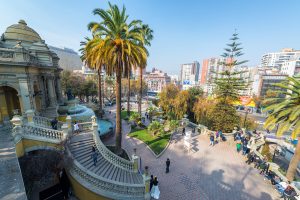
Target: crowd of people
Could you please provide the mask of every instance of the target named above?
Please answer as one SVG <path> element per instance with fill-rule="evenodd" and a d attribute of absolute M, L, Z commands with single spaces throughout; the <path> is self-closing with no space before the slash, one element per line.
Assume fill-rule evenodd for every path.
<path fill-rule="evenodd" d="M 251 133 L 250 132 L 244 133 L 241 129 L 240 131 L 236 131 L 234 134 L 234 139 L 236 142 L 236 148 L 237 152 L 243 151 L 241 153 L 247 157 L 246 163 L 249 165 L 253 165 L 253 167 L 259 169 L 259 173 L 264 176 L 267 180 L 269 180 L 272 185 L 275 185 L 276 188 L 281 195 L 281 199 L 282 198 L 289 200 L 293 200 L 296 199 L 297 194 L 295 190 L 290 184 L 290 182 L 285 182 L 271 170 L 270 169 L 270 164 L 268 161 L 267 157 L 261 157 L 257 155 L 250 149 L 249 142 L 251 138 L 251 137 L 260 135 L 260 133 L 255 130 Z"/>
<path fill-rule="evenodd" d="M 220 130 L 219 130 L 215 132 L 211 132 L 209 136 L 210 140 L 210 146 L 213 146 L 218 143 L 222 141 L 226 141 L 226 140 L 225 136 L 224 136 L 222 131 Z"/>

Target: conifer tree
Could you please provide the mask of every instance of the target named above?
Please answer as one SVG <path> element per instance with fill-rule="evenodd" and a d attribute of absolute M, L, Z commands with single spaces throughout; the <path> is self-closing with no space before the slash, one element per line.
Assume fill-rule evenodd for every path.
<path fill-rule="evenodd" d="M 221 72 L 216 72 L 216 77 L 214 83 L 216 87 L 214 92 L 216 96 L 217 102 L 213 112 L 214 117 L 214 121 L 213 125 L 214 129 L 222 129 L 225 131 L 231 131 L 234 127 L 239 126 L 240 118 L 236 111 L 235 107 L 233 106 L 233 102 L 239 100 L 240 92 L 246 89 L 247 83 L 242 75 L 246 72 L 239 69 L 241 65 L 247 62 L 247 60 L 239 61 L 238 58 L 243 55 L 242 50 L 241 43 L 238 42 L 239 38 L 237 33 L 234 33 L 230 39 L 230 42 L 224 50 L 225 50 L 222 56 L 224 58 L 222 62 L 218 63 L 224 68 Z"/>
<path fill-rule="evenodd" d="M 239 100 L 240 92 L 246 89 L 247 83 L 241 74 L 246 73 L 238 68 L 248 60 L 238 61 L 238 57 L 243 56 L 242 50 L 241 43 L 238 42 L 239 38 L 237 33 L 234 33 L 230 39 L 230 43 L 226 45 L 229 47 L 224 48 L 225 51 L 222 56 L 224 59 L 219 64 L 224 67 L 222 72 L 216 72 L 216 78 L 214 82 L 216 86 L 215 92 L 217 99 L 221 102 L 225 104 L 230 104 L 234 101 Z"/>

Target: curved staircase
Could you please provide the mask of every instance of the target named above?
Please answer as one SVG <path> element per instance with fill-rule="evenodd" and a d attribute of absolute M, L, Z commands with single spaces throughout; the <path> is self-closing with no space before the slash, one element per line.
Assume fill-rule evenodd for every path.
<path fill-rule="evenodd" d="M 23 139 L 27 139 L 50 143 L 59 145 L 64 143 L 67 138 L 69 139 L 65 147 L 69 158 L 66 168 L 67 168 L 71 177 L 78 183 L 74 183 L 77 189 L 73 188 L 75 193 L 81 199 L 86 199 L 93 197 L 92 199 L 104 199 L 102 198 L 121 200 L 136 200 L 149 199 L 149 178 L 148 174 L 142 175 L 138 173 L 138 158 L 135 154 L 132 161 L 126 160 L 112 153 L 102 142 L 98 133 L 98 126 L 95 120 L 97 118 L 92 116 L 92 122 L 88 122 L 80 124 L 83 128 L 83 133 L 69 137 L 72 131 L 71 120 L 65 124 L 59 123 L 58 130 L 54 130 L 50 128 L 51 122 L 49 119 L 42 117 L 36 116 L 26 119 L 19 116 L 14 116 L 12 122 L 14 126 L 12 133 L 15 142 L 18 142 Z M 98 161 L 95 167 L 91 155 L 92 149 L 93 145 L 98 153 Z"/>
<path fill-rule="evenodd" d="M 91 172 L 105 179 L 114 181 L 125 184 L 143 184 L 143 179 L 141 175 L 132 171 L 126 170 L 118 166 L 117 166 L 105 159 L 96 147 L 96 145 L 93 139 L 92 133 L 83 133 L 72 138 L 68 147 L 74 159 L 78 162 L 85 168 Z M 98 154 L 97 163 L 95 167 L 91 158 L 92 147 L 94 146 Z"/>

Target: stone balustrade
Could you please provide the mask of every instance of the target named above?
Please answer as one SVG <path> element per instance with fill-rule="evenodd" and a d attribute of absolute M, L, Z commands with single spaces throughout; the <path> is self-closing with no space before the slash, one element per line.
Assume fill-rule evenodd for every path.
<path fill-rule="evenodd" d="M 89 131 L 93 130 L 92 127 L 92 122 L 84 122 L 82 123 L 78 123 L 79 127 L 79 130 L 82 131 Z"/>
<path fill-rule="evenodd" d="M 95 144 L 100 153 L 110 162 L 116 166 L 118 166 L 128 171 L 133 172 L 134 170 L 134 166 L 133 162 L 127 160 L 115 154 L 108 149 L 102 142 L 98 133 L 98 128 L 97 124 L 93 123 L 93 135 Z"/>
<path fill-rule="evenodd" d="M 45 117 L 37 116 L 33 116 L 33 123 L 37 126 L 43 127 L 46 128 L 52 129 L 51 122 L 52 120 Z M 57 129 L 60 130 L 61 130 L 63 123 L 59 121 L 58 121 L 57 125 Z"/>
<path fill-rule="evenodd" d="M 44 141 L 48 141 L 51 142 L 58 143 L 62 142 L 65 138 L 66 137 L 63 132 L 64 131 L 55 130 L 42 127 L 33 126 L 28 124 L 23 124 L 22 126 L 21 124 L 22 130 L 22 136 L 26 138 L 32 139 L 36 139 Z"/>
<path fill-rule="evenodd" d="M 124 200 L 128 199 L 144 199 L 145 188 L 145 184 L 131 184 L 118 182 L 103 178 L 87 170 L 82 166 L 75 159 L 72 166 L 71 164 L 70 170 L 69 170 L 72 176 L 84 186 L 90 190 L 102 196 L 104 195 L 110 198 L 116 199 L 120 199 Z"/>

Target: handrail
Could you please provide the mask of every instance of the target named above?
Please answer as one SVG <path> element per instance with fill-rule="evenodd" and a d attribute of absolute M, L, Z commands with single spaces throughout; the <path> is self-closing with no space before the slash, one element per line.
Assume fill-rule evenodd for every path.
<path fill-rule="evenodd" d="M 92 130 L 92 122 L 81 122 L 83 123 L 78 123 L 80 131 L 88 130 Z"/>
<path fill-rule="evenodd" d="M 71 175 L 84 186 L 90 190 L 100 195 L 104 195 L 110 198 L 117 199 L 144 199 L 145 185 L 143 184 L 134 184 L 122 183 L 104 178 L 97 175 L 83 167 L 78 161 L 74 160 L 70 170 Z"/>
<path fill-rule="evenodd" d="M 112 152 L 105 146 L 101 140 L 99 134 L 98 136 L 98 132 L 94 131 L 93 133 L 93 137 L 97 148 L 99 151 L 103 156 L 105 158 L 114 165 L 119 167 L 123 169 L 128 171 L 133 172 L 133 162 L 127 160 L 117 155 Z"/>
<path fill-rule="evenodd" d="M 64 135 L 63 131 L 56 130 L 50 129 L 44 127 L 40 127 L 34 126 L 28 124 L 24 124 L 22 125 L 23 133 L 21 133 L 25 136 L 41 137 L 45 139 L 55 140 L 58 142 L 59 142 L 63 141 L 64 137 Z"/>
<path fill-rule="evenodd" d="M 51 122 L 52 120 L 49 119 L 45 117 L 37 116 L 33 116 L 33 121 L 35 125 L 47 128 L 52 129 Z M 57 126 L 57 130 L 61 130 L 63 123 L 63 122 L 58 121 Z"/>

